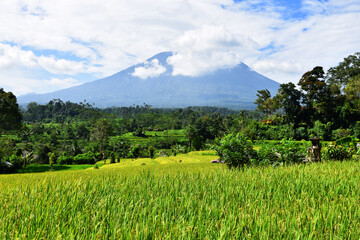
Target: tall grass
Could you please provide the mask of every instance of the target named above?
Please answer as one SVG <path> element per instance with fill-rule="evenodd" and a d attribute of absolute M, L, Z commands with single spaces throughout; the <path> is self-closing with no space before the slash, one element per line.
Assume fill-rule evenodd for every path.
<path fill-rule="evenodd" d="M 223 166 L 204 162 L 185 163 L 179 164 L 152 164 L 121 168 L 121 164 L 107 165 L 98 169 L 75 171 L 0 176 L 0 239 L 150 239 L 154 238 L 167 239 L 232 239 L 236 238 L 255 239 L 263 238 L 268 239 L 288 238 L 293 239 L 345 239 L 358 238 L 360 234 L 360 213 L 359 209 L 360 197 L 360 165 L 356 162 L 335 162 L 274 168 L 268 167 L 251 167 L 240 170 L 230 171 Z"/>

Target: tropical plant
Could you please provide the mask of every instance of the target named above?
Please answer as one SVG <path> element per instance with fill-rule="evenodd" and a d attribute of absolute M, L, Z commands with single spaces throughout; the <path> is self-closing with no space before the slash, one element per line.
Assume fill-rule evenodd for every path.
<path fill-rule="evenodd" d="M 250 163 L 252 159 L 256 159 L 257 155 L 255 150 L 253 148 L 253 143 L 247 137 L 240 133 L 236 134 L 229 134 L 224 137 L 218 142 L 218 146 L 214 147 L 220 157 L 221 160 L 229 166 L 229 168 L 243 166 Z"/>

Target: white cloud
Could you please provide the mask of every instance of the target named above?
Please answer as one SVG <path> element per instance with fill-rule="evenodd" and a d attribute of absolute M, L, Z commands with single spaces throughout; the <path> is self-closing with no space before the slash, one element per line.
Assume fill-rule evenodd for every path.
<path fill-rule="evenodd" d="M 25 94 L 34 92 L 39 93 L 44 93 L 58 90 L 74 86 L 81 84 L 80 82 L 75 79 L 71 78 L 61 78 L 39 79 L 29 76 L 29 71 L 18 71 L 14 72 L 10 69 L 4 71 L 0 71 L 0 87 L 4 88 L 6 92 L 7 91 L 11 91 L 17 96 Z"/>
<path fill-rule="evenodd" d="M 52 56 L 48 57 L 42 56 L 37 56 L 31 51 L 26 51 L 17 46 L 12 46 L 8 44 L 4 44 L 0 43 L 0 69 L 5 68 L 25 67 L 30 68 L 34 68 L 39 67 L 44 69 L 51 73 L 60 74 L 64 74 L 73 75 L 84 71 L 84 67 L 82 62 L 71 61 L 62 59 L 56 59 Z"/>
<path fill-rule="evenodd" d="M 47 57 L 42 56 L 38 58 L 38 62 L 40 66 L 44 68 L 46 70 L 52 73 L 59 74 L 75 75 L 75 74 L 83 72 L 85 70 L 82 62 L 71 61 L 62 59 L 56 60 L 53 56 Z"/>
<path fill-rule="evenodd" d="M 19 47 L 15 46 L 13 47 L 7 44 L 4 44 L 0 43 L 0 69 L 3 68 L 8 68 L 14 66 L 36 67 L 38 65 L 36 57 L 31 51 L 24 51 L 19 48 Z"/>
<path fill-rule="evenodd" d="M 134 76 L 144 79 L 160 76 L 162 74 L 166 72 L 166 68 L 159 63 L 158 59 L 154 59 L 150 62 L 146 61 L 145 63 L 144 61 L 144 67 L 139 67 L 135 68 L 133 74 L 132 72 L 132 76 Z"/>
<path fill-rule="evenodd" d="M 269 73 L 270 72 L 275 73 L 279 72 L 290 73 L 297 73 L 302 72 L 306 70 L 299 62 L 289 62 L 281 61 L 265 60 L 261 60 L 256 62 L 250 67 L 256 71 Z"/>
<path fill-rule="evenodd" d="M 72 78 L 66 78 L 62 79 L 56 78 L 51 78 L 50 80 L 46 80 L 44 81 L 46 85 L 51 86 L 53 86 L 55 88 L 67 88 L 79 85 L 80 83 L 76 80 Z"/>
<path fill-rule="evenodd" d="M 205 25 L 198 29 L 188 31 L 182 36 L 176 40 L 174 46 L 177 51 L 174 55 L 168 58 L 168 63 L 173 66 L 173 75 L 195 76 L 215 71 L 217 69 L 233 67 L 241 62 L 241 58 L 247 55 L 255 52 L 256 44 L 255 42 L 243 36 L 235 36 L 224 27 L 222 26 L 211 26 Z"/>
<path fill-rule="evenodd" d="M 330 0 L 326 1 L 304 0 L 302 10 L 310 13 L 305 19 L 284 20 L 281 11 L 287 11 L 273 0 L 265 1 L 260 0 L 242 1 L 236 3 L 232 0 L 161 0 L 157 1 L 139 0 L 109 0 L 105 1 L 95 0 L 60 0 L 13 0 L 0 2 L 0 22 L 5 23 L 0 25 L 0 75 L 7 79 L 11 79 L 25 68 L 32 73 L 18 78 L 18 88 L 39 91 L 32 82 L 40 69 L 56 74 L 72 75 L 76 80 L 76 74 L 81 73 L 93 74 L 99 77 L 104 77 L 126 68 L 163 51 L 177 51 L 176 55 L 169 59 L 174 68 L 174 74 L 197 75 L 232 66 L 242 61 L 276 80 L 297 82 L 303 73 L 301 69 L 311 70 L 315 66 L 320 65 L 327 68 L 335 65 L 348 55 L 359 51 L 360 33 L 360 25 L 356 24 L 360 18 L 360 0 Z M 36 50 L 53 50 L 60 53 L 76 56 L 79 60 L 64 58 L 60 54 L 37 56 Z M 258 51 L 272 43 L 274 47 L 271 52 Z M 252 4 L 266 2 L 265 7 L 253 9 Z M 142 69 L 144 74 L 151 71 Z"/>

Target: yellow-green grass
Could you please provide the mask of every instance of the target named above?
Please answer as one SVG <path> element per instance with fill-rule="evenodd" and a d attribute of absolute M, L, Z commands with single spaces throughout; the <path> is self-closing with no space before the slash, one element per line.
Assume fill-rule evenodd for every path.
<path fill-rule="evenodd" d="M 360 164 L 356 162 L 326 162 L 317 164 L 301 165 L 274 168 L 270 167 L 248 167 L 240 170 L 230 171 L 224 165 L 209 163 L 216 157 L 209 152 L 195 152 L 168 158 L 123 160 L 118 164 L 107 164 L 97 169 L 27 174 L 0 175 L 0 239 L 166 239 L 357 239 L 360 235 Z"/>

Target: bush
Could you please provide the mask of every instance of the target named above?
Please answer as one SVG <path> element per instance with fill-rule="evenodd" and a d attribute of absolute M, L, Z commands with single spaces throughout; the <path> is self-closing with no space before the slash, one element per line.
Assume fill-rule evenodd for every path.
<path fill-rule="evenodd" d="M 154 157 L 155 150 L 154 147 L 150 145 L 148 148 L 149 154 L 149 156 L 152 160 Z"/>
<path fill-rule="evenodd" d="M 354 137 L 360 138 L 360 121 L 357 121 L 354 126 L 352 130 L 353 130 L 354 134 Z"/>
<path fill-rule="evenodd" d="M 298 140 L 307 139 L 308 139 L 307 129 L 304 127 L 299 127 L 295 129 L 295 136 L 294 138 Z"/>
<path fill-rule="evenodd" d="M 351 136 L 352 134 L 352 133 L 351 129 L 344 129 L 340 128 L 340 129 L 333 130 L 332 133 L 332 138 L 335 140 L 342 138 Z"/>
<path fill-rule="evenodd" d="M 22 160 L 21 157 L 18 156 L 14 154 L 13 154 L 9 157 L 9 161 L 12 165 L 13 170 L 14 169 L 18 169 L 21 168 L 22 164 Z"/>
<path fill-rule="evenodd" d="M 65 154 L 61 155 L 57 160 L 57 164 L 64 165 L 66 164 L 69 165 L 73 164 L 74 160 L 72 156 L 68 156 Z"/>
<path fill-rule="evenodd" d="M 256 159 L 257 155 L 255 150 L 253 149 L 253 145 L 251 141 L 245 136 L 239 133 L 235 135 L 231 134 L 227 135 L 218 142 L 218 146 L 214 147 L 220 157 L 220 159 L 224 161 L 230 168 L 235 167 L 239 167 L 250 163 L 254 159 Z"/>
<path fill-rule="evenodd" d="M 74 163 L 77 164 L 95 164 L 96 160 L 96 155 L 92 152 L 88 152 L 83 154 L 78 154 L 78 155 L 74 157 Z"/>
<path fill-rule="evenodd" d="M 333 124 L 332 122 L 328 122 L 325 124 L 321 123 L 321 121 L 317 120 L 319 121 L 316 121 L 313 128 L 311 129 L 309 129 L 309 135 L 311 134 L 315 135 L 315 133 L 316 133 L 318 137 L 322 138 L 322 139 L 327 141 L 331 140 L 331 137 L 332 133 L 331 128 Z"/>
<path fill-rule="evenodd" d="M 329 145 L 325 153 L 325 158 L 329 160 L 342 161 L 346 159 L 350 159 L 352 158 L 352 154 L 351 151 L 348 150 L 348 148 L 340 145 Z"/>
<path fill-rule="evenodd" d="M 279 142 L 274 144 L 269 144 L 262 146 L 258 152 L 259 164 L 277 164 L 300 163 L 305 158 L 306 146 L 304 143 L 300 143 L 295 141 L 284 139 Z"/>
<path fill-rule="evenodd" d="M 140 155 L 140 150 L 141 150 L 139 145 L 134 145 L 131 150 L 129 154 L 129 157 L 132 158 L 138 158 Z"/>
<path fill-rule="evenodd" d="M 116 161 L 115 153 L 113 152 L 111 152 L 110 157 L 111 155 L 111 159 L 110 163 L 115 163 Z"/>

